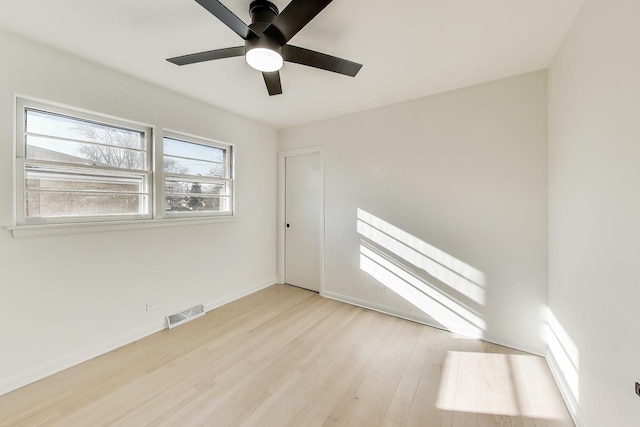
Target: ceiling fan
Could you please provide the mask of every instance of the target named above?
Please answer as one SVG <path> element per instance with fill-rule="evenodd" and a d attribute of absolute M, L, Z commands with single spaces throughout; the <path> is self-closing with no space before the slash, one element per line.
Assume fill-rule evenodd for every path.
<path fill-rule="evenodd" d="M 249 10 L 252 23 L 247 25 L 220 2 L 216 0 L 194 0 L 245 40 L 244 46 L 231 47 L 190 54 L 166 59 L 177 65 L 183 65 L 244 55 L 248 64 L 262 73 L 269 95 L 277 95 L 282 93 L 279 71 L 285 61 L 301 64 L 353 77 L 358 73 L 362 65 L 354 62 L 288 44 L 289 40 L 305 26 L 333 0 L 292 0 L 281 14 L 274 4 L 266 0 L 255 0 L 250 3 Z"/>

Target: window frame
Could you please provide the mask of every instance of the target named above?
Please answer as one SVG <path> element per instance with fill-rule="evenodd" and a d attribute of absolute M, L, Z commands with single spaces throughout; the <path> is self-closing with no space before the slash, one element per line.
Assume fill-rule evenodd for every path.
<path fill-rule="evenodd" d="M 53 102 L 14 93 L 14 122 L 12 187 L 13 193 L 12 225 L 6 228 L 12 231 L 14 237 L 29 237 L 43 235 L 57 235 L 73 232 L 98 232 L 112 230 L 125 230 L 139 228 L 197 224 L 235 220 L 236 216 L 235 200 L 236 196 L 235 159 L 236 145 L 179 131 L 161 128 L 158 132 L 156 126 Z M 26 164 L 37 164 L 58 166 L 60 170 L 86 170 L 98 174 L 102 170 L 113 170 L 115 177 L 124 172 L 130 175 L 142 176 L 146 184 L 147 210 L 146 214 L 112 214 L 85 216 L 61 216 L 49 218 L 27 219 L 25 200 Z M 33 159 L 26 159 L 26 115 L 28 109 L 95 123 L 144 133 L 146 147 L 145 156 L 146 167 L 142 169 L 112 168 L 108 166 L 97 166 Z M 227 158 L 228 178 L 211 178 L 214 180 L 225 181 L 229 188 L 229 209 L 224 211 L 208 212 L 169 213 L 165 211 L 165 182 L 163 145 L 164 137 L 213 147 L 226 150 Z"/>
<path fill-rule="evenodd" d="M 163 129 L 162 135 L 159 135 L 160 145 L 159 153 L 157 157 L 158 165 L 157 169 L 162 178 L 157 181 L 161 191 L 160 191 L 156 200 L 156 206 L 157 212 L 162 212 L 162 216 L 167 219 L 194 218 L 229 217 L 235 216 L 235 146 L 236 145 L 173 130 Z M 201 177 L 204 181 L 208 181 L 212 183 L 219 182 L 224 182 L 229 188 L 229 194 L 224 197 L 228 197 L 229 209 L 224 211 L 216 211 L 210 212 L 204 211 L 186 212 L 188 211 L 166 212 L 165 207 L 166 192 L 165 192 L 167 177 L 178 178 L 183 178 L 196 177 L 192 175 L 173 173 L 166 173 L 164 170 L 164 138 L 172 139 L 180 142 L 191 143 L 225 150 L 227 161 L 223 163 L 228 169 L 228 178 L 206 177 Z"/>
<path fill-rule="evenodd" d="M 14 220 L 17 227 L 34 225 L 79 224 L 102 222 L 136 221 L 153 219 L 153 174 L 154 170 L 153 151 L 154 130 L 152 126 L 102 114 L 23 97 L 16 97 L 15 121 L 14 170 Z M 72 172 L 83 171 L 108 177 L 110 171 L 113 177 L 131 176 L 142 178 L 143 186 L 142 197 L 147 197 L 144 206 L 146 213 L 130 214 L 78 215 L 63 215 L 46 218 L 39 217 L 28 218 L 26 214 L 25 193 L 25 185 L 27 177 L 27 164 Z M 27 112 L 29 110 L 96 124 L 114 128 L 123 129 L 141 133 L 144 137 L 146 148 L 142 151 L 145 163 L 145 169 L 132 169 L 69 163 L 69 162 L 32 159 L 27 158 L 25 138 L 27 134 L 26 123 Z"/>

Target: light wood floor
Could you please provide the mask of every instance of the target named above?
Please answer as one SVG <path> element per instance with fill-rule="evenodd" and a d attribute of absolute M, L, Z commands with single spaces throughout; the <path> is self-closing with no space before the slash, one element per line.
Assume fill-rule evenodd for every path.
<path fill-rule="evenodd" d="M 476 340 L 463 339 L 450 333 L 323 298 L 314 293 L 283 285 L 277 285 L 210 312 L 206 316 L 172 330 L 166 330 L 0 397 L 0 426 L 7 426 L 217 426 L 387 426 L 573 426 L 569 416 L 544 360 L 535 356 Z"/>

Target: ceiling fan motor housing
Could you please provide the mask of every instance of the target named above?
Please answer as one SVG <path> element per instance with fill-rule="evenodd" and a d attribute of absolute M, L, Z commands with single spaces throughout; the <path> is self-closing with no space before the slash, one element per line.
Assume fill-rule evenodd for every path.
<path fill-rule="evenodd" d="M 278 40 L 263 33 L 263 32 L 271 23 L 279 13 L 278 9 L 272 2 L 265 0 L 254 0 L 250 5 L 250 14 L 252 22 L 248 27 L 260 34 L 260 37 L 248 37 L 245 42 L 245 52 L 257 48 L 263 48 L 271 50 L 282 56 L 282 45 Z"/>
<path fill-rule="evenodd" d="M 260 23 L 270 24 L 273 20 L 279 13 L 278 8 L 274 4 L 269 1 L 265 0 L 255 0 L 250 3 L 249 11 L 251 19 L 253 24 Z"/>

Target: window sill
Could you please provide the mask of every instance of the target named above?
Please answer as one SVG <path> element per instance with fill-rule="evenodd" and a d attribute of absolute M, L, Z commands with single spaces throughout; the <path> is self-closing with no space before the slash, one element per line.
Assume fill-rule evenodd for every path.
<path fill-rule="evenodd" d="M 6 229 L 12 232 L 14 238 L 25 238 L 47 236 L 53 236 L 73 234 L 95 233 L 141 229 L 196 225 L 215 223 L 232 222 L 236 220 L 238 216 L 220 216 L 216 217 L 182 218 L 173 218 L 123 221 L 95 222 L 79 224 L 77 223 L 10 226 Z"/>

